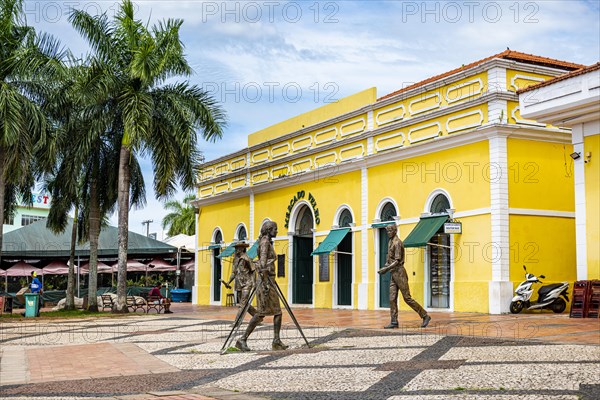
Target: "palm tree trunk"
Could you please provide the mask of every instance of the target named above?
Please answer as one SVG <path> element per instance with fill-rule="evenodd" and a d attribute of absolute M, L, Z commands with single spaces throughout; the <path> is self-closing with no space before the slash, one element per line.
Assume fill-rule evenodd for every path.
<path fill-rule="evenodd" d="M 130 170 L 129 161 L 130 163 L 131 150 L 127 144 L 122 144 L 120 152 L 119 164 L 118 187 L 118 266 L 117 289 L 117 301 L 113 309 L 113 313 L 127 313 L 128 309 L 126 303 L 126 285 L 127 263 L 128 239 L 128 225 L 129 203 L 130 179 Z"/>
<path fill-rule="evenodd" d="M 5 192 L 4 165 L 5 155 L 3 146 L 0 146 L 0 221 L 2 225 L 0 227 L 0 262 L 1 264 L 2 254 L 3 234 L 4 214 Z M 9 291 L 7 287 L 5 287 L 5 291 Z"/>
<path fill-rule="evenodd" d="M 98 312 L 97 293 L 97 287 L 98 277 L 97 273 L 98 257 L 98 243 L 100 231 L 99 200 L 98 198 L 97 187 L 98 161 L 96 160 L 92 169 L 92 175 L 90 184 L 89 217 L 89 234 L 90 248 L 89 271 L 88 311 Z"/>
<path fill-rule="evenodd" d="M 77 237 L 78 211 L 79 212 L 78 206 L 76 205 L 74 213 L 73 225 L 71 235 L 69 267 L 67 286 L 66 299 L 65 306 L 64 310 L 74 310 L 75 308 L 74 296 L 75 292 L 75 271 L 74 267 L 75 257 L 75 249 Z"/>

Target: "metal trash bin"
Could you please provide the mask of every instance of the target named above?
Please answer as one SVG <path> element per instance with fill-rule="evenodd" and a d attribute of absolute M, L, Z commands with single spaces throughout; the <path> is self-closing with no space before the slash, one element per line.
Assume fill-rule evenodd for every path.
<path fill-rule="evenodd" d="M 39 293 L 24 293 L 25 299 L 25 317 L 29 318 L 38 316 L 39 306 Z"/>

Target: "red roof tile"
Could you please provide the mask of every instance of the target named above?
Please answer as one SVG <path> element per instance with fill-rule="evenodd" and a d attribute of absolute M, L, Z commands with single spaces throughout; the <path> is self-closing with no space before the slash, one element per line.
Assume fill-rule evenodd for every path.
<path fill-rule="evenodd" d="M 505 51 L 460 67 L 442 74 L 434 76 L 386 95 L 378 99 L 378 101 L 389 98 L 410 90 L 438 80 L 475 67 L 487 61 L 494 59 L 503 59 L 516 61 L 555 68 L 569 70 L 577 70 L 585 67 L 584 65 L 528 54 L 510 50 L 505 50 Z"/>
<path fill-rule="evenodd" d="M 600 61 L 598 63 L 576 70 L 570 72 L 534 85 L 532 85 L 518 91 L 516 92 L 519 94 L 553 84 L 560 81 L 564 80 L 590 72 L 600 69 Z"/>

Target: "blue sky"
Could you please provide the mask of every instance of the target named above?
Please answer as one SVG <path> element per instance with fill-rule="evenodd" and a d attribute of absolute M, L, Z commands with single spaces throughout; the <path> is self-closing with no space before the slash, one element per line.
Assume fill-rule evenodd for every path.
<path fill-rule="evenodd" d="M 227 112 L 229 123 L 223 139 L 216 143 L 200 143 L 208 160 L 246 147 L 248 134 L 293 116 L 370 87 L 377 87 L 378 97 L 407 85 L 502 51 L 509 47 L 513 50 L 589 65 L 600 60 L 600 1 L 386 1 L 193 1 L 136 1 L 140 18 L 152 22 L 164 18 L 180 18 L 184 20 L 181 32 L 188 59 L 195 72 L 189 81 L 204 87 L 220 101 Z M 118 5 L 115 1 L 44 1 L 25 2 L 27 22 L 39 30 L 54 34 L 75 53 L 86 53 L 87 46 L 68 24 L 67 17 L 70 8 L 80 8 L 92 13 L 102 10 L 112 14 Z M 160 203 L 154 199 L 152 187 L 152 166 L 148 161 L 142 161 L 148 187 L 148 203 L 146 209 L 133 211 L 130 216 L 130 230 L 145 233 L 140 221 L 154 219 L 150 232 L 160 231 L 160 219 L 165 214 Z M 111 221 L 116 225 L 116 215 Z"/>

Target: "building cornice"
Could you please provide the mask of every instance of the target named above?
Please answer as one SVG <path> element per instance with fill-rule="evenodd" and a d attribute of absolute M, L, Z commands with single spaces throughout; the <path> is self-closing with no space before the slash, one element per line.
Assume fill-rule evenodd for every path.
<path fill-rule="evenodd" d="M 202 199 L 196 199 L 190 203 L 197 208 L 249 196 L 251 194 L 258 194 L 308 182 L 321 178 L 325 176 L 330 177 L 360 170 L 365 167 L 371 167 L 424 155 L 462 146 L 488 140 L 495 137 L 505 137 L 517 139 L 551 142 L 565 144 L 571 144 L 571 134 L 563 130 L 528 126 L 497 124 L 490 124 L 473 130 L 448 136 L 443 136 L 429 141 L 390 151 L 378 153 L 359 159 L 352 160 L 295 175 L 279 178 L 275 180 L 237 189 L 233 191 Z"/>
<path fill-rule="evenodd" d="M 430 113 L 388 124 L 355 136 L 350 138 L 313 148 L 281 158 L 238 170 L 199 182 L 199 187 L 223 181 L 235 177 L 272 167 L 284 163 L 316 154 L 343 146 L 349 145 L 375 136 L 434 119 L 458 112 L 463 109 L 479 106 L 494 100 L 518 101 L 516 94 L 509 92 L 494 92 L 485 94 L 475 99 L 454 105 L 445 107 Z"/>
<path fill-rule="evenodd" d="M 480 73 L 495 67 L 511 69 L 517 69 L 520 71 L 557 76 L 565 73 L 565 70 L 557 69 L 543 66 L 533 65 L 505 59 L 493 59 L 482 63 L 472 68 L 459 72 L 455 74 L 415 88 L 399 94 L 395 96 L 387 98 L 349 112 L 296 131 L 291 132 L 277 138 L 257 144 L 209 161 L 204 166 L 211 166 L 226 161 L 232 158 L 238 157 L 262 148 L 288 141 L 294 137 L 327 127 L 331 125 L 392 104 L 407 98 L 430 91 Z M 517 96 L 515 101 L 519 101 Z M 507 91 L 506 93 L 515 93 Z"/>

